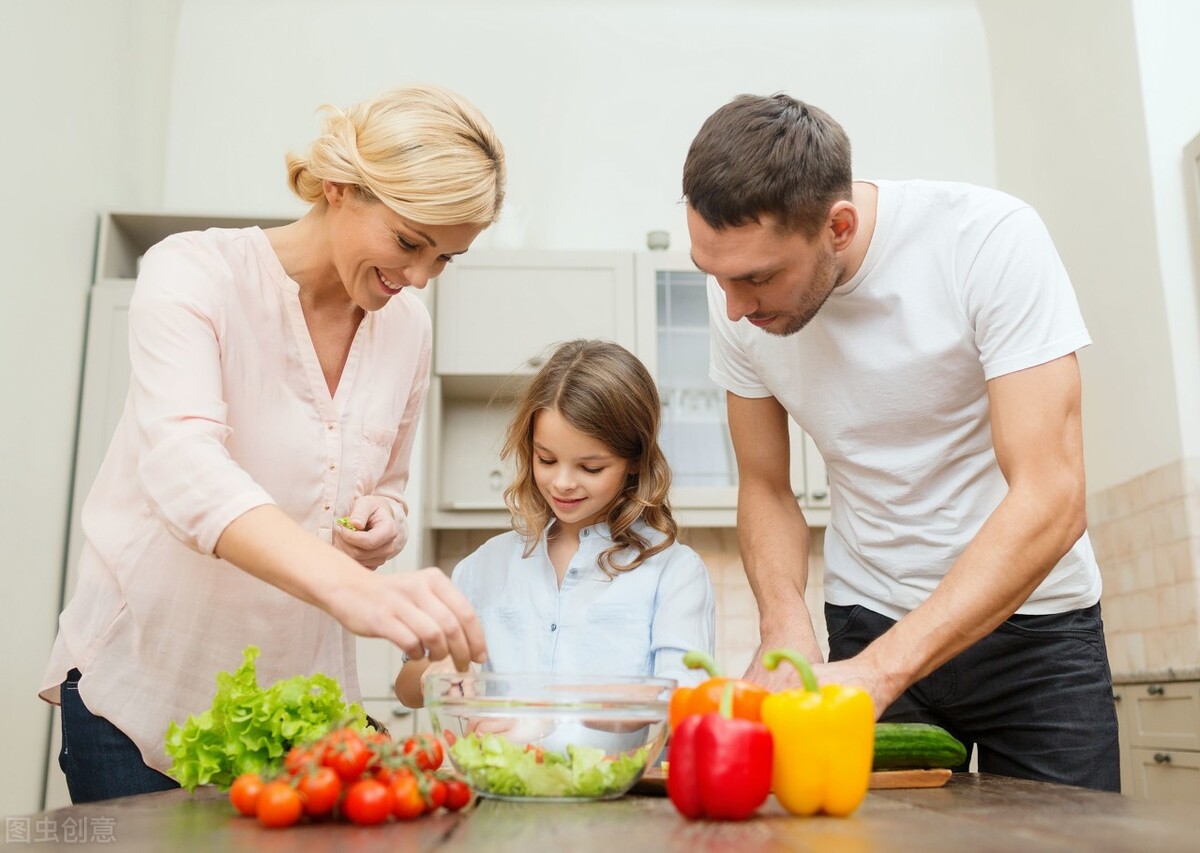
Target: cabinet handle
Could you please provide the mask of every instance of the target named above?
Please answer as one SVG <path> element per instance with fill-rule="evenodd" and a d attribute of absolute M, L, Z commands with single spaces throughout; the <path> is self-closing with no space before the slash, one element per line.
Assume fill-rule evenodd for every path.
<path fill-rule="evenodd" d="M 493 491 L 500 491 L 503 485 L 503 481 L 502 472 L 498 469 L 493 469 L 489 475 L 489 482 L 490 486 Z"/>
<path fill-rule="evenodd" d="M 1163 685 L 1153 684 L 1147 687 L 1147 693 L 1151 696 L 1159 696 L 1164 695 L 1165 691 Z"/>
<path fill-rule="evenodd" d="M 536 369 L 541 367 L 545 364 L 545 359 L 541 357 L 536 356 L 528 359 L 527 364 L 528 366 Z"/>
<path fill-rule="evenodd" d="M 412 710 L 402 705 L 397 705 L 392 708 L 392 718 L 406 718 L 412 714 Z"/>
<path fill-rule="evenodd" d="M 1121 694 L 1117 693 L 1113 693 L 1113 698 L 1114 702 L 1120 702 L 1122 698 Z"/>
<path fill-rule="evenodd" d="M 1171 762 L 1171 758 L 1170 754 L 1164 753 L 1154 753 L 1153 759 L 1156 764 L 1168 764 Z"/>
<path fill-rule="evenodd" d="M 823 500 L 828 498 L 828 492 L 824 490 L 818 490 L 813 492 L 813 499 L 818 500 Z"/>

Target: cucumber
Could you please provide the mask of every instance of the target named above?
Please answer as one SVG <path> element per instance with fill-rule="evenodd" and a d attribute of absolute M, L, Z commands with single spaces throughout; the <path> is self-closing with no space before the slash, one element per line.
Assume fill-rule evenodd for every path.
<path fill-rule="evenodd" d="M 873 770 L 941 768 L 952 768 L 962 763 L 968 757 L 964 745 L 943 728 L 935 725 L 919 723 L 876 723 L 875 728 Z"/>

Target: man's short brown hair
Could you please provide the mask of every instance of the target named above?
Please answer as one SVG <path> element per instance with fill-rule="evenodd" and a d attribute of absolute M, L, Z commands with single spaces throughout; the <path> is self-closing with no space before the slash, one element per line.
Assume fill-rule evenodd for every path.
<path fill-rule="evenodd" d="M 840 199 L 850 199 L 852 180 L 850 141 L 842 127 L 824 111 L 783 94 L 768 96 L 741 95 L 716 111 L 705 122 L 690 146 L 683 171 L 683 192 L 688 203 L 713 229 L 743 225 L 769 213 L 785 227 L 813 236 L 824 226 L 831 204 Z"/>

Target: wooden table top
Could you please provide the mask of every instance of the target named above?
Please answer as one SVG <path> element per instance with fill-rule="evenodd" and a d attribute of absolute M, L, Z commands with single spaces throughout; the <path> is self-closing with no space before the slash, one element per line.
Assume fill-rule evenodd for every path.
<path fill-rule="evenodd" d="M 685 851 L 691 853 L 738 851 L 837 851 L 843 853 L 896 850 L 945 851 L 1200 851 L 1200 806 L 1158 804 L 1107 793 L 981 774 L 956 774 L 944 788 L 871 791 L 858 812 L 847 818 L 789 816 L 772 798 L 754 819 L 741 823 L 687 822 L 661 797 L 629 796 L 613 801 L 579 804 L 506 802 L 483 799 L 459 814 L 440 813 L 410 822 L 360 828 L 345 823 L 304 825 L 273 831 L 235 814 L 222 793 L 204 788 L 191 795 L 179 790 L 65 808 L 8 820 L 6 841 L 18 843 L 22 820 L 33 849 L 152 851 L 199 850 L 304 852 L 337 849 L 357 851 L 518 851 L 522 853 L 573 853 L 577 851 Z"/>

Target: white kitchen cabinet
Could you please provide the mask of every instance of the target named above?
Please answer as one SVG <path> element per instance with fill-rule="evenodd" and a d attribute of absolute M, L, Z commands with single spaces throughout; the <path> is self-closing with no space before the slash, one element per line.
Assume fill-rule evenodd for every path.
<path fill-rule="evenodd" d="M 1200 804 L 1200 681 L 1159 681 L 1121 684 L 1115 688 L 1121 734 L 1122 792 L 1132 797 Z"/>
<path fill-rule="evenodd" d="M 728 433 L 724 392 L 708 378 L 709 347 L 706 281 L 686 253 L 652 252 L 625 253 L 493 251 L 472 253 L 447 269 L 435 284 L 435 370 L 426 417 L 431 426 L 426 495 L 431 529 L 506 529 L 509 523 L 502 496 L 513 472 L 498 456 L 511 412 L 511 400 L 553 344 L 579 336 L 615 340 L 639 356 L 657 381 L 663 404 L 662 444 L 673 471 L 672 505 L 681 524 L 694 527 L 730 527 L 736 523 L 737 467 Z M 811 440 L 792 423 L 792 485 L 811 525 L 824 526 L 828 519 L 829 492 L 824 465 Z"/>
<path fill-rule="evenodd" d="M 456 259 L 438 278 L 435 293 L 435 371 L 440 375 L 475 375 L 492 376 L 535 372 L 552 344 L 577 338 L 598 338 L 612 340 L 635 349 L 633 258 L 630 253 L 479 250 Z"/>

